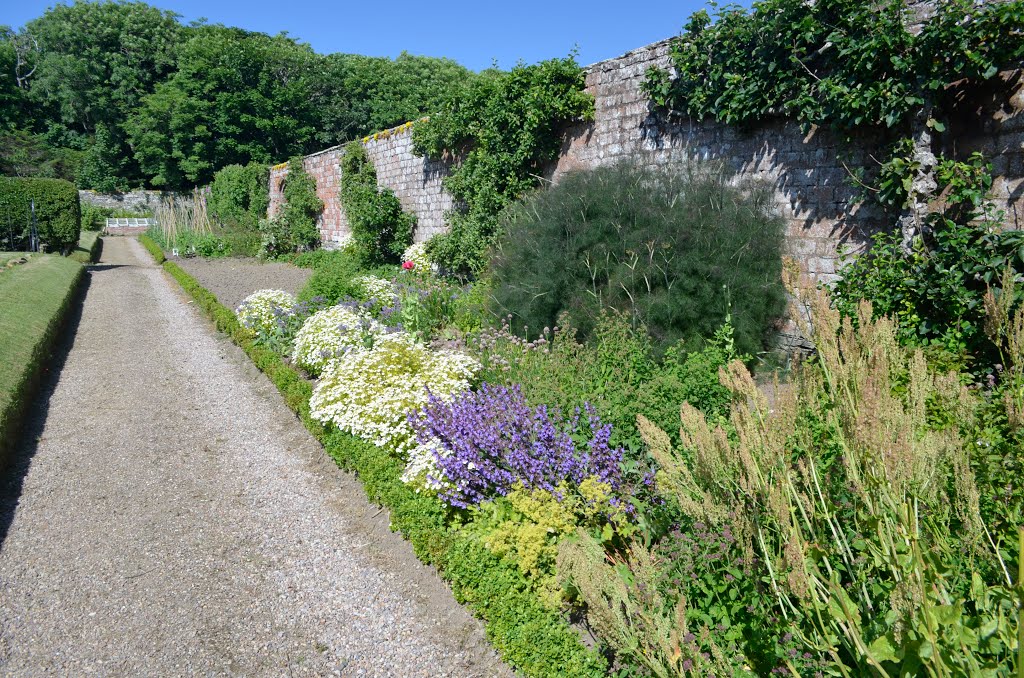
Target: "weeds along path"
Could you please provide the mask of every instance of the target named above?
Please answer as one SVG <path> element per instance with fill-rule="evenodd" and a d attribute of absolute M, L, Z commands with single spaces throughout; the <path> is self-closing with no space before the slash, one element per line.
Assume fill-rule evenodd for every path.
<path fill-rule="evenodd" d="M 355 481 L 338 471 L 245 356 L 210 327 L 133 238 L 107 238 L 100 267 L 93 268 L 81 318 L 63 369 L 45 391 L 18 464 L 0 491 L 0 673 L 4 675 L 245 675 L 474 676 L 511 675 L 486 643 L 481 625 L 454 601 L 442 582 L 414 559 L 410 546 L 387 530 L 388 516 L 367 503 Z"/>

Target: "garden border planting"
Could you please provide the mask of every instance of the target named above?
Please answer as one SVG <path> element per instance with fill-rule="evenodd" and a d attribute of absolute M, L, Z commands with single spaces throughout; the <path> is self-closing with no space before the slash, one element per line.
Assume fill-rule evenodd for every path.
<path fill-rule="evenodd" d="M 21 431 L 27 409 L 32 402 L 47 360 L 64 326 L 73 302 L 80 289 L 84 266 L 73 259 L 52 255 L 35 255 L 30 261 L 0 275 L 0 296 L 10 300 L 4 302 L 10 311 L 0 315 L 0 353 L 4 362 L 14 367 L 22 363 L 20 374 L 12 368 L 13 380 L 6 384 L 0 379 L 0 471 L 6 469 Z M 31 306 L 34 323 L 14 313 L 15 305 Z M 4 290 L 13 287 L 17 288 L 15 293 L 7 294 Z"/>
<path fill-rule="evenodd" d="M 454 534 L 447 526 L 447 510 L 439 501 L 417 493 L 401 480 L 404 463 L 379 450 L 376 446 L 344 432 L 330 431 L 311 417 L 309 404 L 313 385 L 271 350 L 255 345 L 251 332 L 241 325 L 233 311 L 220 303 L 213 294 L 176 264 L 167 260 L 157 244 L 144 235 L 138 239 L 170 275 L 181 285 L 220 331 L 228 335 L 273 382 L 288 405 L 339 466 L 356 473 L 369 499 L 390 509 L 391 526 L 410 541 L 418 558 L 434 567 L 449 584 L 458 602 L 466 604 L 485 621 L 488 637 L 505 661 L 526 676 L 606 676 L 607 664 L 599 654 L 584 646 L 579 636 L 559 614 L 545 608 L 520 571 L 479 544 Z"/>

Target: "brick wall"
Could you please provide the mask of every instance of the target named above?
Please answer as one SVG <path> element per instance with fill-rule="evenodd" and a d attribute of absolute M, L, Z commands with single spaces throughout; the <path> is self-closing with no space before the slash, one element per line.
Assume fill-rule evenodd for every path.
<path fill-rule="evenodd" d="M 440 185 L 450 168 L 448 163 L 415 156 L 412 151 L 412 134 L 411 123 L 375 134 L 362 142 L 377 171 L 378 185 L 392 189 L 400 201 L 404 210 L 417 216 L 415 240 L 419 242 L 445 230 L 445 213 L 454 205 L 451 197 Z M 337 146 L 303 158 L 303 167 L 317 182 L 317 194 L 326 206 L 319 218 L 318 224 L 325 247 L 332 247 L 349 236 L 350 231 L 339 196 L 341 171 L 340 160 L 344 152 L 343 147 Z M 287 164 L 272 167 L 270 178 L 270 217 L 276 213 L 283 199 L 281 191 L 282 182 L 287 173 Z"/>
<path fill-rule="evenodd" d="M 701 160 L 722 162 L 737 178 L 769 182 L 776 192 L 778 208 L 786 221 L 788 252 L 814 282 L 834 279 L 841 249 L 860 250 L 871 229 L 884 225 L 874 210 L 853 204 L 855 195 L 846 167 L 873 164 L 870 133 L 850 145 L 821 129 L 804 133 L 797 124 L 779 120 L 743 130 L 710 121 L 687 120 L 668 124 L 653 114 L 639 86 L 649 65 L 668 65 L 667 39 L 588 67 L 587 88 L 595 97 L 595 122 L 568 131 L 560 159 L 549 171 L 555 181 L 569 171 L 594 167 L 633 155 L 658 166 Z M 1019 73 L 1006 73 L 1001 82 L 985 90 L 960 93 L 961 109 L 950 152 L 963 156 L 973 150 L 982 150 L 992 163 L 998 177 L 992 194 L 1006 213 L 1008 226 L 1024 227 L 1017 219 L 1024 185 L 1024 96 Z M 376 135 L 364 142 L 378 170 L 378 184 L 394 189 L 406 210 L 418 215 L 417 241 L 444 230 L 444 215 L 453 201 L 440 185 L 448 166 L 412 155 L 410 125 Z M 317 180 L 318 192 L 327 206 L 321 219 L 322 236 L 328 246 L 348 231 L 337 196 L 339 147 L 306 157 L 305 167 Z M 278 184 L 286 170 L 274 169 L 271 174 L 272 214 L 280 200 Z"/>

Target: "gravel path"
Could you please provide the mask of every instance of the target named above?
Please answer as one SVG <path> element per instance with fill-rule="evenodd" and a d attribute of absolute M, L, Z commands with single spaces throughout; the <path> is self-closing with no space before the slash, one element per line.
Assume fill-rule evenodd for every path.
<path fill-rule="evenodd" d="M 222 304 L 233 309 L 237 308 L 243 299 L 253 292 L 260 289 L 280 289 L 295 295 L 299 293 L 312 273 L 311 269 L 300 268 L 286 263 L 268 262 L 252 259 L 230 257 L 217 259 L 170 257 L 173 261 L 184 269 L 215 295 Z"/>
<path fill-rule="evenodd" d="M 480 623 L 454 602 L 443 582 L 414 559 L 410 546 L 387 530 L 388 515 L 367 504 L 356 482 L 338 470 L 241 352 L 211 329 L 133 238 L 108 238 L 101 266 L 91 269 L 89 287 L 73 342 L 59 376 L 51 379 L 19 464 L 0 494 L 0 675 L 478 676 L 511 675 L 486 643 Z"/>

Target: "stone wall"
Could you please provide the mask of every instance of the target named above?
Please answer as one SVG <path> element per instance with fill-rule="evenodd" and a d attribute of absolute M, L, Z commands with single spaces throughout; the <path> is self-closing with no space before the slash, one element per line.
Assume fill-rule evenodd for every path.
<path fill-rule="evenodd" d="M 630 157 L 659 166 L 709 160 L 721 163 L 737 178 L 768 182 L 776 192 L 778 208 L 786 221 L 788 251 L 812 282 L 833 280 L 842 249 L 861 250 L 870 231 L 885 224 L 876 211 L 856 205 L 848 167 L 873 164 L 870 133 L 851 145 L 820 129 L 804 133 L 797 124 L 779 119 L 745 130 L 709 121 L 685 120 L 669 124 L 653 114 L 640 86 L 650 65 L 668 66 L 668 39 L 588 67 L 587 88 L 595 97 L 595 121 L 568 131 L 560 159 L 549 171 L 555 181 L 570 171 L 595 167 Z M 1016 220 L 1024 184 L 1024 96 L 1019 73 L 1006 73 L 1001 82 L 983 91 L 955 93 L 962 110 L 949 152 L 963 157 L 972 150 L 982 150 L 998 175 L 992 195 L 1007 214 L 1007 226 L 1024 226 Z M 363 140 L 378 170 L 378 183 L 394 190 L 405 208 L 418 216 L 417 241 L 444 230 L 444 214 L 453 203 L 440 184 L 448 166 L 412 155 L 410 124 Z M 349 231 L 337 195 L 340 147 L 306 157 L 305 166 L 317 180 L 318 192 L 327 206 L 320 222 L 325 244 L 335 242 Z M 272 213 L 280 202 L 279 183 L 286 171 L 278 166 L 271 174 Z"/>
<path fill-rule="evenodd" d="M 159 204 L 161 197 L 168 194 L 160 191 L 138 190 L 122 193 L 100 193 L 89 190 L 79 190 L 80 202 L 106 208 L 136 212 L 153 212 Z"/>

